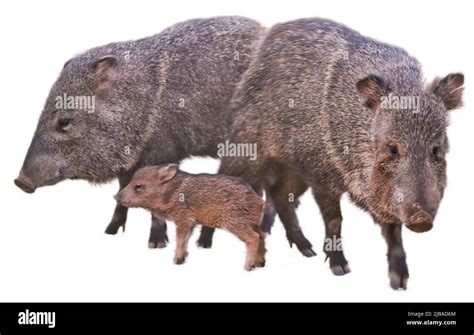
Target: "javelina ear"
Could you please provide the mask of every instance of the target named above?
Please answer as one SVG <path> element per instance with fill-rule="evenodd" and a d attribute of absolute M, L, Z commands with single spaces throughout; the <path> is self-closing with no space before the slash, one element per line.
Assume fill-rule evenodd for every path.
<path fill-rule="evenodd" d="M 159 180 L 160 184 L 162 184 L 172 179 L 176 174 L 178 170 L 178 165 L 176 164 L 169 164 L 159 169 Z"/>
<path fill-rule="evenodd" d="M 374 75 L 370 75 L 362 79 L 357 82 L 356 87 L 362 99 L 365 106 L 375 111 L 377 110 L 381 102 L 381 98 L 389 93 L 389 89 L 385 83 L 380 77 Z"/>
<path fill-rule="evenodd" d="M 116 68 L 118 64 L 118 60 L 115 56 L 111 55 L 107 55 L 100 58 L 93 63 L 91 67 L 94 72 L 96 78 L 97 88 L 98 91 L 107 88 L 109 84 L 114 77 L 115 76 Z"/>
<path fill-rule="evenodd" d="M 446 107 L 447 110 L 451 110 L 462 106 L 462 98 L 464 87 L 463 88 L 464 80 L 464 75 L 460 73 L 453 73 L 448 75 L 442 79 L 436 78 L 431 85 L 431 89 L 434 94 L 440 98 Z"/>
<path fill-rule="evenodd" d="M 63 68 L 63 69 L 67 67 L 66 66 L 70 63 L 72 59 L 70 59 L 64 63 Z"/>

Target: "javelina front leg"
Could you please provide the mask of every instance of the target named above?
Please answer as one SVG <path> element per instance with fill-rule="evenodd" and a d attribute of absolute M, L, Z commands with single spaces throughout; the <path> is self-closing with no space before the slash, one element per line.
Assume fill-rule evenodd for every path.
<path fill-rule="evenodd" d="M 149 248 L 164 248 L 168 245 L 167 226 L 165 220 L 152 214 L 152 223 L 150 231 L 149 240 L 148 244 Z"/>
<path fill-rule="evenodd" d="M 112 219 L 105 231 L 106 234 L 112 234 L 112 235 L 116 234 L 121 226 L 124 232 L 125 230 L 125 226 L 127 218 L 128 208 L 121 205 L 117 203 Z M 133 172 L 121 176 L 118 178 L 119 182 L 119 191 L 123 189 L 130 181 L 133 174 Z"/>
<path fill-rule="evenodd" d="M 195 225 L 186 221 L 180 221 L 176 220 L 176 247 L 174 261 L 175 264 L 183 264 L 185 261 L 188 254 L 187 249 L 190 236 Z"/>
<path fill-rule="evenodd" d="M 397 223 L 383 223 L 381 226 L 383 235 L 387 243 L 388 250 L 387 255 L 389 267 L 389 272 L 390 284 L 393 289 L 397 290 L 401 289 L 405 290 L 407 287 L 407 283 L 409 276 L 408 268 L 406 262 L 406 255 L 403 247 L 401 233 L 402 225 Z"/>
<path fill-rule="evenodd" d="M 106 234 L 114 235 L 118 232 L 119 228 L 122 228 L 123 232 L 125 231 L 125 226 L 127 218 L 128 208 L 125 207 L 119 204 L 117 204 L 115 208 L 113 216 L 111 221 L 107 227 L 105 231 Z"/>
<path fill-rule="evenodd" d="M 342 215 L 340 207 L 340 195 L 335 195 L 328 192 L 322 192 L 314 188 L 313 189 L 313 193 L 322 215 L 325 225 L 325 232 L 324 250 L 329 260 L 330 268 L 334 275 L 341 276 L 350 272 L 350 268 L 343 252 L 341 235 Z"/>

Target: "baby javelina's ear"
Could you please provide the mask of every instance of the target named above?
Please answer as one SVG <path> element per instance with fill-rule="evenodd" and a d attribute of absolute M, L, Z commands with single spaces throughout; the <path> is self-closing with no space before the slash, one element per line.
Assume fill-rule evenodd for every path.
<path fill-rule="evenodd" d="M 178 171 L 178 165 L 176 164 L 169 164 L 163 166 L 159 168 L 158 173 L 158 180 L 160 184 L 163 184 L 174 178 L 176 174 Z"/>

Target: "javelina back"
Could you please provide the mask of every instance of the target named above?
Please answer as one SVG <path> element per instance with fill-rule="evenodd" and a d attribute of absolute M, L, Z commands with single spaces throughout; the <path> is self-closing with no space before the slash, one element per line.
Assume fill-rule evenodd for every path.
<path fill-rule="evenodd" d="M 146 167 L 137 171 L 128 185 L 117 194 L 116 198 L 119 203 L 127 207 L 142 207 L 151 211 L 155 216 L 175 221 L 176 227 L 176 251 L 174 260 L 176 264 L 183 264 L 188 254 L 187 249 L 188 241 L 194 227 L 197 223 L 215 228 L 223 228 L 234 234 L 247 245 L 247 256 L 244 269 L 250 270 L 256 267 L 263 267 L 265 263 L 265 253 L 264 236 L 259 227 L 263 214 L 264 202 L 242 179 L 238 178 L 219 175 L 203 174 L 192 175 L 178 170 L 178 165 L 172 164 L 154 167 Z"/>
<path fill-rule="evenodd" d="M 290 243 L 295 242 L 300 250 L 307 248 L 307 241 L 302 236 L 290 194 L 296 199 L 311 187 L 326 226 L 325 250 L 333 273 L 339 276 L 350 271 L 341 247 L 340 241 L 342 217 L 340 206 L 341 196 L 347 192 L 354 203 L 369 212 L 381 228 L 388 245 L 389 275 L 393 289 L 406 288 L 408 273 L 401 235 L 402 224 L 416 232 L 428 231 L 431 227 L 446 186 L 446 165 L 445 156 L 448 150 L 447 128 L 449 111 L 462 105 L 463 74 L 452 74 L 425 85 L 419 62 L 399 48 L 365 37 L 342 25 L 324 19 L 302 19 L 274 26 L 268 33 L 235 96 L 233 107 L 235 117 L 231 142 L 256 142 L 258 146 L 258 158 L 253 161 L 242 158 L 223 158 L 220 173 L 243 177 L 256 191 L 267 186 L 280 218 L 286 227 Z"/>
<path fill-rule="evenodd" d="M 134 41 L 114 43 L 92 49 L 68 61 L 49 94 L 19 176 L 14 182 L 23 190 L 31 194 L 38 187 L 55 184 L 65 179 L 83 179 L 96 183 L 103 183 L 118 177 L 121 188 L 125 186 L 138 168 L 149 165 L 177 162 L 192 155 L 217 157 L 217 144 L 227 139 L 230 120 L 229 104 L 235 86 L 249 65 L 250 57 L 265 31 L 256 21 L 238 17 L 221 17 L 208 19 L 197 19 L 177 24 L 154 36 Z M 153 247 L 164 247 L 167 241 L 166 222 L 153 217 L 149 245 Z M 120 227 L 124 228 L 128 209 L 118 204 L 106 233 L 115 234 Z"/>

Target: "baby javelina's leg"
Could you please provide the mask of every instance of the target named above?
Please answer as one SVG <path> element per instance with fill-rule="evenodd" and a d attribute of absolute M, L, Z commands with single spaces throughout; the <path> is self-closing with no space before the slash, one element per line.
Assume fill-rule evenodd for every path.
<path fill-rule="evenodd" d="M 263 267 L 265 264 L 265 251 L 266 253 L 264 238 L 264 233 L 260 231 L 260 227 L 253 222 L 247 222 L 241 218 L 239 224 L 231 223 L 226 225 L 225 228 L 229 231 L 235 235 L 246 244 L 247 250 L 247 254 L 244 269 L 250 271 L 256 267 Z"/>
<path fill-rule="evenodd" d="M 266 250 L 265 245 L 265 240 L 266 234 L 257 227 L 256 229 L 260 231 L 258 231 L 259 235 L 259 245 L 257 254 L 256 265 L 258 267 L 264 267 L 266 262 L 265 259 Z"/>
<path fill-rule="evenodd" d="M 192 231 L 195 225 L 193 221 L 187 220 L 176 220 L 176 247 L 174 261 L 175 264 L 183 264 L 185 261 L 188 254 L 187 250 L 189 238 L 190 238 Z"/>

